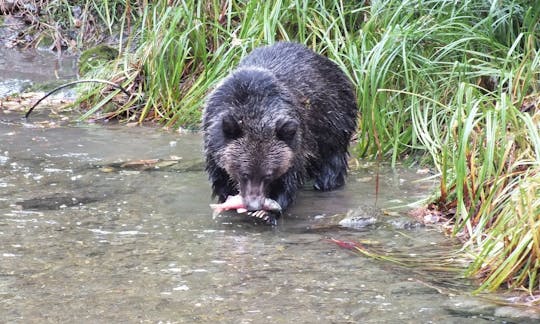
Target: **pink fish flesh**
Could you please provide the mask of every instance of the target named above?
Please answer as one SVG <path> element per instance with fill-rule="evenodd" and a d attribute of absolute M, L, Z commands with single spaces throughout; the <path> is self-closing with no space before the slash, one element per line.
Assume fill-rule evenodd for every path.
<path fill-rule="evenodd" d="M 242 197 L 240 195 L 236 195 L 227 197 L 226 201 L 222 203 L 218 204 L 210 204 L 210 207 L 214 210 L 214 214 L 218 214 L 223 211 L 236 209 L 238 213 L 243 213 L 247 212 L 246 206 L 244 205 Z M 263 206 L 263 210 L 281 212 L 281 206 L 274 200 L 269 198 L 265 198 Z"/>
<path fill-rule="evenodd" d="M 237 195 L 233 196 L 228 196 L 225 202 L 218 204 L 210 204 L 210 206 L 214 211 L 214 213 L 219 213 L 223 211 L 236 209 L 238 213 L 242 213 L 247 211 L 246 206 L 244 205 L 242 197 L 240 195 Z"/>

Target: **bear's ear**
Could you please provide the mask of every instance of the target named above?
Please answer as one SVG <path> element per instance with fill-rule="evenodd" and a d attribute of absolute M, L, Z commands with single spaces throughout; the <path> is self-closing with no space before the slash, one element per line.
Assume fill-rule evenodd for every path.
<path fill-rule="evenodd" d="M 289 143 L 294 139 L 299 125 L 297 121 L 290 119 L 280 119 L 276 124 L 276 132 L 277 138 L 288 143 Z"/>
<path fill-rule="evenodd" d="M 223 117 L 222 122 L 222 127 L 225 137 L 229 139 L 235 139 L 241 136 L 242 135 L 242 131 L 239 124 L 231 114 L 227 114 Z"/>

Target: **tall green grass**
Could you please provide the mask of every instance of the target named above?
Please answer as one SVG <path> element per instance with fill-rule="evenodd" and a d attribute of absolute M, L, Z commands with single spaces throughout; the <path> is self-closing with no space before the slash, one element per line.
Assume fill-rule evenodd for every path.
<path fill-rule="evenodd" d="M 465 249 L 474 257 L 468 272 L 483 279 L 479 290 L 494 290 L 502 286 L 540 291 L 540 247 L 540 176 L 539 96 L 540 88 L 540 9 L 535 1 L 446 1 L 430 0 L 330 1 L 320 0 L 244 1 L 156 1 L 130 10 L 141 14 L 134 18 L 132 32 L 120 52 L 125 54 L 94 74 L 121 83 L 135 93 L 131 99 L 124 98 L 111 107 L 105 103 L 116 95 L 105 88 L 93 89 L 110 95 L 104 99 L 92 92 L 84 98 L 100 98 L 83 117 L 99 114 L 107 118 L 119 117 L 134 121 L 155 120 L 169 127 L 196 127 L 199 123 L 203 99 L 210 89 L 235 66 L 239 59 L 255 47 L 281 40 L 295 40 L 332 59 L 344 69 L 356 85 L 360 111 L 358 144 L 355 152 L 358 156 L 391 160 L 393 164 L 408 156 L 431 163 L 440 173 L 442 185 L 434 204 L 453 226 L 453 234 L 461 238 Z"/>

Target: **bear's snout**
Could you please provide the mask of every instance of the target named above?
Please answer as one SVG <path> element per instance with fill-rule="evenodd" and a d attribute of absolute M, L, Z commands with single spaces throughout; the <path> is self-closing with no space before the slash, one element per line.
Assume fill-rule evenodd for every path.
<path fill-rule="evenodd" d="M 245 206 L 248 211 L 255 211 L 262 210 L 264 206 L 265 197 L 264 190 L 264 183 L 250 180 L 248 180 L 243 191 L 243 201 Z"/>

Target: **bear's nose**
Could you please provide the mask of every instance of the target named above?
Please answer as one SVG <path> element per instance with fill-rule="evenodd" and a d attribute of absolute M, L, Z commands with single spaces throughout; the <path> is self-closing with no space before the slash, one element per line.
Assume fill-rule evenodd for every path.
<path fill-rule="evenodd" d="M 247 210 L 250 211 L 257 211 L 262 209 L 263 207 L 263 198 L 257 197 L 248 197 L 244 199 L 244 206 L 245 204 Z"/>

